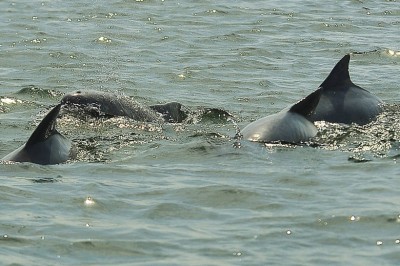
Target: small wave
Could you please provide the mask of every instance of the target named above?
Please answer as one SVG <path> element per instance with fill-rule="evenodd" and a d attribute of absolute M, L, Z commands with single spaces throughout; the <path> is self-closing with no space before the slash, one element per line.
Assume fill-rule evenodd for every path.
<path fill-rule="evenodd" d="M 379 55 L 383 55 L 391 57 L 400 57 L 400 51 L 391 49 L 389 48 L 378 48 L 380 49 L 375 49 L 367 51 L 353 51 L 352 54 L 357 55 L 372 55 L 376 54 Z"/>
<path fill-rule="evenodd" d="M 390 50 L 392 49 L 389 49 L 385 50 L 386 54 L 393 57 L 400 57 L 400 51 Z"/>
<path fill-rule="evenodd" d="M 34 96 L 38 96 L 42 98 L 58 98 L 62 96 L 62 93 L 58 91 L 49 89 L 44 89 L 39 87 L 35 85 L 29 85 L 25 87 L 24 87 L 17 92 L 17 94 L 22 95 Z"/>

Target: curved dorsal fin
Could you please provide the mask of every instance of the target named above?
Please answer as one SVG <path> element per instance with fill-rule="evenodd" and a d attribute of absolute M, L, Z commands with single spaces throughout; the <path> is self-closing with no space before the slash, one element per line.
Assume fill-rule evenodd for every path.
<path fill-rule="evenodd" d="M 350 54 L 346 54 L 335 66 L 332 70 L 328 76 L 320 86 L 321 87 L 325 90 L 328 90 L 338 88 L 345 88 L 342 85 L 348 84 L 349 82 L 351 83 L 350 77 L 348 69 L 349 68 Z"/>
<path fill-rule="evenodd" d="M 309 95 L 305 98 L 301 100 L 297 103 L 292 106 L 289 110 L 289 112 L 293 112 L 301 115 L 305 117 L 306 117 L 312 113 L 318 105 L 321 94 L 321 88 L 318 88 L 318 89 Z"/>
<path fill-rule="evenodd" d="M 57 132 L 55 128 L 56 123 L 56 119 L 58 115 L 60 110 L 61 104 L 59 104 L 53 108 L 43 119 L 32 134 L 28 140 L 26 144 L 26 146 L 33 145 L 37 143 L 41 142 L 45 140 L 56 132 Z"/>

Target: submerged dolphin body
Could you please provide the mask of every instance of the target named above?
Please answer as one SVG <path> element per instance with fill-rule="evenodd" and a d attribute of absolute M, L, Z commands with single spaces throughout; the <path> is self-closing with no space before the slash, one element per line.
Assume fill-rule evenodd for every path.
<path fill-rule="evenodd" d="M 149 122 L 161 122 L 162 118 L 166 122 L 173 122 L 171 123 L 181 122 L 187 118 L 187 114 L 181 110 L 182 106 L 181 104 L 177 102 L 155 105 L 147 107 L 142 105 L 128 97 L 106 92 L 94 91 L 83 92 L 79 91 L 71 94 L 67 94 L 62 98 L 61 102 L 67 109 L 70 107 L 77 107 L 95 116 L 124 116 L 138 121 Z"/>
<path fill-rule="evenodd" d="M 306 118 L 311 112 L 313 112 L 319 101 L 321 90 L 319 89 L 302 100 L 288 108 L 276 113 L 257 120 L 251 123 L 241 130 L 243 138 L 251 141 L 266 142 L 275 142 L 298 143 L 306 141 L 315 136 L 318 130 L 313 123 Z"/>
<path fill-rule="evenodd" d="M 190 121 L 191 118 L 196 117 L 200 120 L 225 120 L 232 116 L 229 113 L 223 110 L 215 108 L 205 108 L 196 113 L 197 112 L 192 112 L 178 102 L 172 102 L 164 104 L 160 104 L 149 106 L 143 106 L 129 97 L 106 92 L 94 91 L 89 91 L 83 92 L 79 91 L 64 96 L 61 101 L 64 110 L 77 114 L 82 114 L 82 112 L 97 117 L 103 116 L 107 117 L 124 116 L 137 121 L 150 122 L 155 122 L 180 123 Z"/>
<path fill-rule="evenodd" d="M 382 112 L 382 106 L 383 102 L 376 96 L 364 89 L 356 85 L 351 81 L 348 68 L 349 66 L 350 55 L 348 53 L 338 62 L 324 82 L 320 85 L 321 91 L 321 96 L 318 104 L 314 111 L 308 118 L 311 121 L 323 121 L 348 124 L 355 123 L 361 125 L 367 124 L 376 118 L 377 115 Z"/>
<path fill-rule="evenodd" d="M 40 123 L 32 134 L 26 143 L 16 150 L 5 156 L 2 160 L 4 161 L 29 162 L 45 165 L 62 163 L 74 156 L 74 153 L 71 142 L 59 133 L 56 129 L 56 120 L 60 110 L 61 105 L 59 104 L 49 112 Z"/>
<path fill-rule="evenodd" d="M 161 121 L 161 116 L 151 109 L 140 104 L 134 101 L 128 97 L 111 93 L 95 91 L 88 91 L 84 92 L 78 91 L 71 94 L 67 94 L 62 98 L 61 103 L 67 110 L 76 107 L 95 116 L 125 116 L 138 121 L 149 122 Z"/>
<path fill-rule="evenodd" d="M 165 121 L 165 122 L 176 123 L 180 123 L 184 121 L 188 116 L 186 112 L 182 111 L 182 106 L 180 103 L 176 102 L 171 102 L 169 103 L 150 106 L 149 106 L 151 109 L 161 114 Z"/>

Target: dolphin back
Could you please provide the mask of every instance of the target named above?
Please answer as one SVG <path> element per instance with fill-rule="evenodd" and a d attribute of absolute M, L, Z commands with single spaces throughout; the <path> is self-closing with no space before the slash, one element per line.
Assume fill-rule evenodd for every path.
<path fill-rule="evenodd" d="M 69 110 L 75 113 L 81 114 L 82 109 L 87 114 L 94 116 L 107 116 L 111 117 L 118 116 L 125 116 L 137 121 L 150 122 L 158 122 L 162 119 L 155 111 L 150 108 L 144 106 L 130 98 L 129 97 L 112 93 L 97 91 L 88 91 L 84 92 L 78 91 L 71 94 L 67 94 L 62 98 L 61 103 L 65 109 Z"/>
<path fill-rule="evenodd" d="M 170 103 L 155 105 L 149 106 L 151 109 L 162 115 L 162 116 L 166 122 L 175 123 L 180 123 L 188 117 L 189 116 L 185 113 L 187 112 L 182 111 L 182 106 L 180 103 L 176 102 L 170 102 Z"/>
<path fill-rule="evenodd" d="M 275 142 L 298 143 L 304 142 L 315 136 L 317 133 L 317 129 L 312 122 L 307 119 L 307 116 L 314 110 L 318 103 L 322 91 L 319 89 L 289 108 L 284 109 L 278 113 L 270 115 L 255 121 L 246 126 L 241 132 L 243 138 L 251 141 L 266 142 Z"/>
<path fill-rule="evenodd" d="M 317 128 L 309 121 L 304 117 L 296 113 L 288 112 L 279 112 L 279 113 L 261 118 L 247 125 L 241 132 L 244 139 L 252 141 L 262 142 L 266 142 L 268 143 L 273 142 L 296 143 L 306 142 L 317 134 Z"/>
<path fill-rule="evenodd" d="M 351 81 L 349 73 L 349 65 L 350 55 L 347 54 L 337 63 L 328 76 L 320 86 L 322 93 L 318 104 L 314 112 L 310 115 L 308 117 L 310 121 L 325 121 L 335 123 L 341 123 L 348 124 L 355 123 L 361 125 L 367 124 L 376 118 L 382 111 L 383 102 L 376 96 L 364 89 L 356 85 Z"/>

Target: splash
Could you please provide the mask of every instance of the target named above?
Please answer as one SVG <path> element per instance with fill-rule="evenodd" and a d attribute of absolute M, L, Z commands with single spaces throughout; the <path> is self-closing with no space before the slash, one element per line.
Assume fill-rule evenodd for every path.
<path fill-rule="evenodd" d="M 74 113 L 64 113 L 58 120 L 59 131 L 63 133 L 67 138 L 72 139 L 77 151 L 76 161 L 105 163 L 117 160 L 125 159 L 125 156 L 130 157 L 137 153 L 142 153 L 159 147 L 163 145 L 188 144 L 186 149 L 196 149 L 205 146 L 219 147 L 232 141 L 232 125 L 237 134 L 239 129 L 234 116 L 223 110 L 210 108 L 198 108 L 200 109 L 190 111 L 188 118 L 181 123 L 162 123 L 142 121 L 138 121 L 125 117 L 111 117 L 84 115 L 82 111 L 79 116 Z"/>
<path fill-rule="evenodd" d="M 384 112 L 378 116 L 377 120 L 363 126 L 355 125 L 357 124 L 348 125 L 329 123 L 323 121 L 315 123 L 319 131 L 316 137 L 312 140 L 312 144 L 317 147 L 330 150 L 339 150 L 350 153 L 349 160 L 355 162 L 366 162 L 377 158 L 390 157 L 398 153 L 398 145 L 400 138 L 399 132 L 400 128 L 400 118 L 399 113 L 400 109 L 400 105 L 394 104 L 384 106 Z"/>

